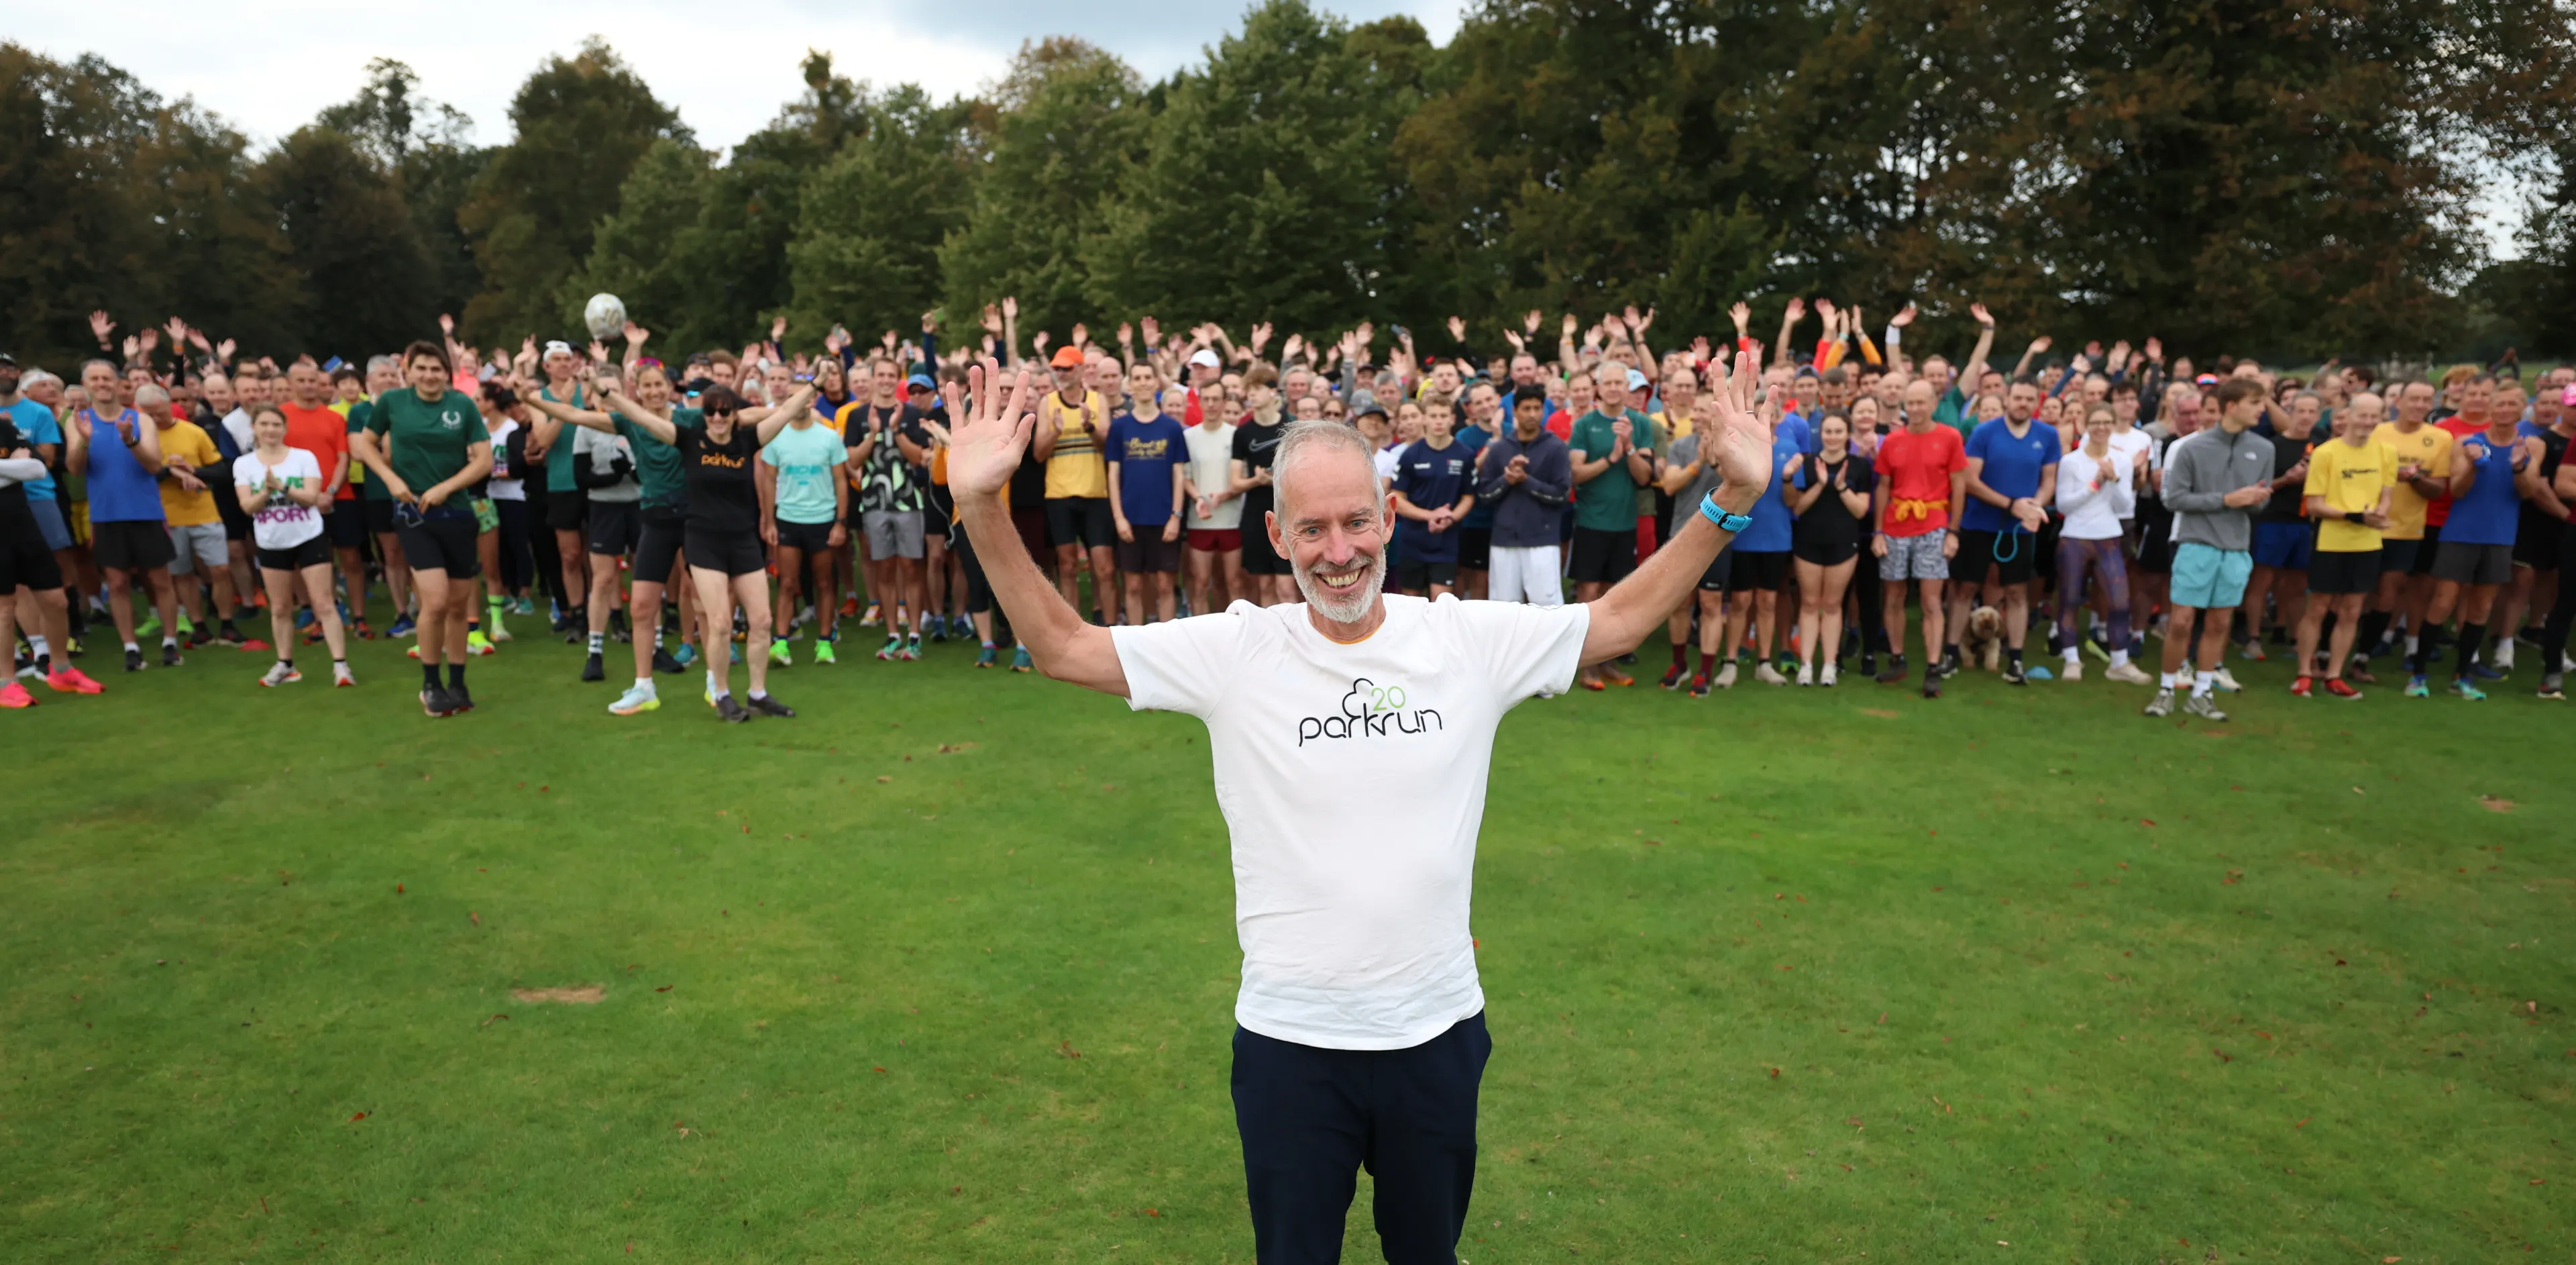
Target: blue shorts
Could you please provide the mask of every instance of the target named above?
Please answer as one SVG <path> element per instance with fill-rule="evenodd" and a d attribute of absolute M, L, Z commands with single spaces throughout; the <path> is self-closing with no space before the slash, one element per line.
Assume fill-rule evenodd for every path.
<path fill-rule="evenodd" d="M 2169 601 L 2173 606 L 2209 610 L 2227 610 L 2240 606 L 2253 564 L 2253 554 L 2243 551 L 2223 551 L 2202 542 L 2181 542 L 2175 549 L 2169 587 Z"/>
<path fill-rule="evenodd" d="M 30 497 L 27 501 L 47 549 L 58 552 L 72 548 L 74 543 L 62 513 L 60 502 L 53 498 L 41 499 Z"/>
<path fill-rule="evenodd" d="M 2315 524 L 2306 522 L 2294 523 L 2265 522 L 2256 524 L 2252 555 L 2254 564 L 2279 570 L 2306 571 L 2311 565 L 2316 533 Z"/>

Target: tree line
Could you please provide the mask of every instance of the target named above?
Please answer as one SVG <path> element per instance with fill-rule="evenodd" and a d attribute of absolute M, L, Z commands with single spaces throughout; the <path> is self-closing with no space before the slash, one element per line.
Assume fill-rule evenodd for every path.
<path fill-rule="evenodd" d="M 1197 64 L 1150 83 L 1109 52 L 1070 36 L 1027 43 L 1001 79 L 967 98 L 851 80 L 819 51 L 769 127 L 713 153 L 604 41 L 543 60 L 511 102 L 509 141 L 487 148 L 398 61 L 376 60 L 363 91 L 263 150 L 190 100 L 169 101 L 95 55 L 64 63 L 0 43 L 0 346 L 24 360 L 88 350 L 92 309 L 137 329 L 175 313 L 256 353 L 362 355 L 432 333 L 447 312 L 473 343 L 575 335 L 589 293 L 617 292 L 667 347 L 729 346 L 784 315 L 791 345 L 813 348 L 837 322 L 866 334 L 1016 295 L 1026 330 L 1105 326 L 1143 314 L 1325 334 L 1365 319 L 1431 331 L 1462 314 L 1487 351 L 1521 312 L 1651 305 L 1675 328 L 1716 331 L 1744 295 L 1767 323 L 1793 295 L 1828 294 L 1878 314 L 1918 301 L 1935 336 L 1979 299 L 2010 324 L 2075 338 L 2159 335 L 2176 349 L 2301 357 L 2576 349 L 2576 0 L 2103 0 L 2088 6 L 1850 0 L 1783 6 L 1728 0 L 1484 0 L 1444 48 L 1407 17 L 1353 24 L 1298 0 L 1265 0 Z M 2520 261 L 2489 264 L 2468 209 L 2500 188 L 2526 189 Z"/>

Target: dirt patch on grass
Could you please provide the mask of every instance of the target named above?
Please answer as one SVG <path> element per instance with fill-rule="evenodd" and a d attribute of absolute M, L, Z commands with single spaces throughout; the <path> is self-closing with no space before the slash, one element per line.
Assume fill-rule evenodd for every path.
<path fill-rule="evenodd" d="M 597 1004 L 605 999 L 605 988 L 596 984 L 583 986 L 534 989 L 514 989 L 511 994 L 515 1000 L 525 1003 Z"/>
<path fill-rule="evenodd" d="M 2489 811 L 2499 813 L 2510 813 L 2517 807 L 2516 803 L 2512 800 L 2491 795 L 2483 795 L 2480 801 L 2481 805 Z"/>

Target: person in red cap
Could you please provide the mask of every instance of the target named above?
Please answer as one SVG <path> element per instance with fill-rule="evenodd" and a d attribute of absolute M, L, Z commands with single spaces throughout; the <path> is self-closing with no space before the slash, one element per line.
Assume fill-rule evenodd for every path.
<path fill-rule="evenodd" d="M 1079 578 L 1087 557 L 1092 577 L 1096 622 L 1103 626 L 1117 625 L 1120 605 L 1114 549 L 1117 539 L 1109 500 L 1104 445 L 1110 417 L 1106 396 L 1085 386 L 1085 358 L 1079 347 L 1061 347 L 1049 362 L 1058 388 L 1043 398 L 1031 450 L 1047 464 L 1044 494 L 1049 533 L 1058 554 L 1057 581 L 1066 603 L 1080 609 Z"/>

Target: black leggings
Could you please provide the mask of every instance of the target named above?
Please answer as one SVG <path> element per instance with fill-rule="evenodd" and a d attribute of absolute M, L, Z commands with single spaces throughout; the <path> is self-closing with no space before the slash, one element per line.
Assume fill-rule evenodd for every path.
<path fill-rule="evenodd" d="M 504 591 L 514 594 L 524 592 L 530 584 L 535 568 L 529 540 L 530 514 L 527 501 L 495 498 L 494 502 L 499 520 L 499 558 L 500 578 Z"/>
<path fill-rule="evenodd" d="M 2541 633 L 2542 660 L 2540 669 L 2545 673 L 2565 670 L 2564 658 L 2572 627 L 2576 625 L 2576 577 L 2569 576 L 2568 569 L 2562 564 L 2556 600 Z M 2576 556 L 2565 551 L 2576 546 L 2576 521 L 2571 521 L 2564 529 L 2561 559 Z"/>
<path fill-rule="evenodd" d="M 959 530 L 949 542 L 950 548 L 961 564 L 966 581 L 965 610 L 969 615 L 988 613 L 993 609 L 993 594 L 985 572 L 966 533 Z"/>

